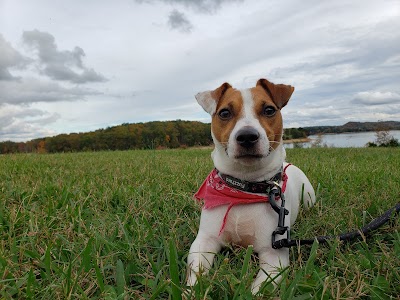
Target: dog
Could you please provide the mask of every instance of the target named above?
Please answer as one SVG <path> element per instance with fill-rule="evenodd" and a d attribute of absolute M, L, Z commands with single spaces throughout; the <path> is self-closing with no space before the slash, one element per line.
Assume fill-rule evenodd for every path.
<path fill-rule="evenodd" d="M 255 188 L 255 193 L 247 190 L 242 191 L 245 185 L 257 186 L 259 182 L 277 182 L 281 188 L 285 185 L 285 208 L 290 212 L 285 221 L 285 226 L 291 226 L 297 217 L 302 199 L 304 207 L 310 207 L 315 201 L 315 192 L 306 175 L 298 168 L 285 162 L 286 153 L 282 143 L 283 125 L 281 110 L 287 103 L 294 91 L 294 87 L 282 84 L 275 84 L 265 79 L 259 79 L 255 87 L 239 90 L 226 83 L 214 90 L 198 93 L 195 97 L 204 110 L 212 116 L 211 133 L 215 145 L 211 155 L 215 168 L 206 179 L 195 196 L 199 200 L 204 200 L 199 229 L 197 236 L 190 248 L 188 262 L 187 286 L 194 286 L 200 273 L 207 273 L 212 265 L 215 254 L 229 243 L 245 247 L 252 245 L 259 258 L 260 269 L 251 287 L 253 294 L 257 294 L 263 282 L 269 279 L 276 286 L 281 279 L 281 270 L 289 265 L 289 248 L 273 249 L 271 237 L 278 223 L 278 215 L 268 203 L 266 192 Z M 277 240 L 284 238 L 284 236 L 278 236 Z"/>

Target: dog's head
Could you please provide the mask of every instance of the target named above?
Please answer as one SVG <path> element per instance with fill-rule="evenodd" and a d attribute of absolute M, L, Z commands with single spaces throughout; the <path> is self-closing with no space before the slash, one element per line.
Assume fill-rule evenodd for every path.
<path fill-rule="evenodd" d="M 215 144 L 214 156 L 218 154 L 220 160 L 227 160 L 245 166 L 255 166 L 265 161 L 277 148 L 281 147 L 283 129 L 282 118 L 280 110 L 287 104 L 294 90 L 293 86 L 280 84 L 274 84 L 265 79 L 259 79 L 255 87 L 249 89 L 239 90 L 235 89 L 228 83 L 223 84 L 215 90 L 202 92 L 197 94 L 196 98 L 198 102 L 203 108 L 207 112 L 212 116 L 212 122 L 211 126 L 213 139 Z"/>

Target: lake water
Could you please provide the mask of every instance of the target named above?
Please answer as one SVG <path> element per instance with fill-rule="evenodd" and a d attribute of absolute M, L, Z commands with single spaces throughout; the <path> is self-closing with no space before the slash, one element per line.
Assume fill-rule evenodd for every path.
<path fill-rule="evenodd" d="M 329 147 L 345 148 L 352 147 L 364 147 L 369 142 L 374 142 L 376 139 L 376 135 L 374 131 L 370 132 L 351 133 L 329 134 L 322 134 L 322 145 L 326 145 Z M 306 143 L 300 143 L 300 147 L 306 148 L 311 147 L 311 143 L 317 139 L 319 135 L 313 135 L 308 137 L 313 141 Z M 396 139 L 400 141 L 400 130 L 392 130 L 394 131 L 389 131 L 390 135 Z M 285 148 L 294 148 L 294 143 L 288 143 L 290 144 L 285 144 Z"/>

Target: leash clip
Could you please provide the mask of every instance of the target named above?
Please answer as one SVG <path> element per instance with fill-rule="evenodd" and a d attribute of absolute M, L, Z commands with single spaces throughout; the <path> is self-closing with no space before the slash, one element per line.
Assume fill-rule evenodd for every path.
<path fill-rule="evenodd" d="M 285 226 L 285 216 L 289 214 L 289 211 L 285 207 L 285 200 L 284 195 L 281 188 L 277 182 L 271 182 L 272 186 L 268 192 L 269 202 L 274 211 L 278 214 L 278 225 L 272 234 L 272 248 L 277 249 L 288 246 L 291 240 L 290 237 L 290 232 L 288 226 Z M 284 235 L 286 232 L 286 238 L 278 240 L 276 240 L 276 235 Z M 279 197 L 281 200 L 281 207 L 276 203 L 276 199 Z"/>

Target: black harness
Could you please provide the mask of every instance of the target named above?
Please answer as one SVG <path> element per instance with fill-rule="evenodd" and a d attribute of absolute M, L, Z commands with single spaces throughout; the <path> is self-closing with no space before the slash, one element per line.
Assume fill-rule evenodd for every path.
<path fill-rule="evenodd" d="M 330 240 L 337 239 L 344 241 L 350 241 L 367 235 L 387 222 L 397 214 L 400 212 L 400 203 L 398 203 L 392 208 L 388 210 L 365 226 L 357 230 L 341 234 L 337 236 L 317 236 L 311 239 L 300 239 L 292 240 L 290 237 L 290 231 L 288 226 L 285 226 L 285 216 L 289 214 L 289 212 L 285 207 L 285 198 L 279 183 L 282 179 L 283 168 L 280 171 L 269 180 L 260 182 L 252 182 L 246 181 L 224 174 L 218 173 L 220 177 L 224 180 L 226 185 L 239 190 L 251 193 L 266 193 L 270 204 L 272 208 L 278 215 L 278 224 L 272 235 L 272 246 L 274 249 L 287 248 L 304 245 L 310 245 L 317 241 L 320 243 L 325 243 Z M 286 237 L 282 239 L 276 240 L 276 234 L 281 236 L 286 234 Z M 279 207 L 277 201 L 281 199 L 281 204 Z"/>

